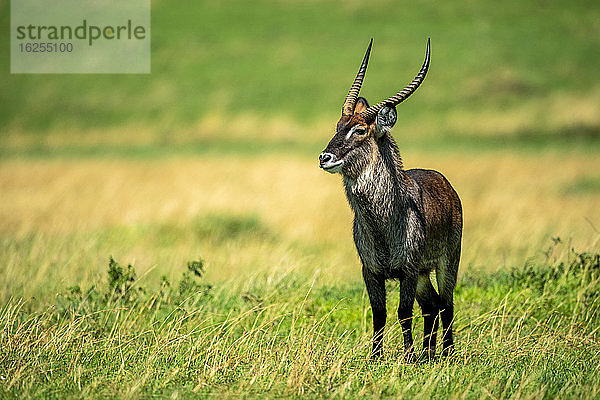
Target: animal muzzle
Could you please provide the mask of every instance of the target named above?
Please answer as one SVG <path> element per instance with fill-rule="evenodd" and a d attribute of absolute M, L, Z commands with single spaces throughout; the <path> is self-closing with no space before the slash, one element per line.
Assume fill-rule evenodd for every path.
<path fill-rule="evenodd" d="M 326 171 L 332 173 L 339 173 L 343 165 L 343 160 L 338 160 L 334 154 L 326 152 L 324 152 L 319 155 L 319 159 L 320 167 Z"/>

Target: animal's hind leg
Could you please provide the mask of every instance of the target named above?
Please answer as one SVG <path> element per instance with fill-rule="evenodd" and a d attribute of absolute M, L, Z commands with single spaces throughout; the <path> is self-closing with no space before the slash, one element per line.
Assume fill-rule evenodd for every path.
<path fill-rule="evenodd" d="M 439 324 L 440 297 L 432 285 L 429 272 L 419 275 L 417 285 L 416 298 L 421 308 L 424 319 L 424 334 L 423 347 L 425 355 L 430 361 L 435 356 L 435 352 L 437 336 L 437 332 Z"/>
<path fill-rule="evenodd" d="M 460 253 L 460 247 L 456 254 L 449 259 L 442 260 L 436 270 L 436 277 L 440 298 L 440 312 L 443 328 L 443 350 L 442 354 L 445 356 L 449 355 L 452 350 L 454 345 L 452 323 L 453 325 L 454 313 L 453 295 L 457 280 L 457 276 Z"/>

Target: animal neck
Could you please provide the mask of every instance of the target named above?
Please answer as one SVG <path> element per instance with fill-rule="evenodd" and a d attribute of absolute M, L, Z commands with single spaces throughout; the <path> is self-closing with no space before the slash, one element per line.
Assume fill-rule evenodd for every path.
<path fill-rule="evenodd" d="M 379 220 L 382 222 L 390 217 L 396 204 L 405 197 L 403 188 L 406 177 L 402 167 L 402 162 L 394 139 L 386 133 L 370 150 L 369 158 L 365 160 L 353 174 L 344 174 L 344 184 L 348 200 L 350 205 L 357 215 L 362 215 Z"/>

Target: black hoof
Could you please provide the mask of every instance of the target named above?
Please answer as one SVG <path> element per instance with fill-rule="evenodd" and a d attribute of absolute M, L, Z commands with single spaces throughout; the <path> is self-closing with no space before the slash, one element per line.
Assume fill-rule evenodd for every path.
<path fill-rule="evenodd" d="M 404 361 L 407 363 L 412 363 L 416 362 L 416 359 L 415 354 L 413 349 L 412 348 L 408 350 L 405 350 L 404 355 Z"/>
<path fill-rule="evenodd" d="M 454 345 L 449 345 L 443 349 L 442 354 L 443 357 L 448 357 L 453 355 L 455 351 L 455 349 Z"/>

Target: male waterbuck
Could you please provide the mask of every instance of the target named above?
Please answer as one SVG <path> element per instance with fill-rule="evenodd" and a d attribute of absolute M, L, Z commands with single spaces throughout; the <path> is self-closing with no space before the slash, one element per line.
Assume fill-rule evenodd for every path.
<path fill-rule="evenodd" d="M 382 354 L 383 332 L 386 320 L 386 279 L 400 280 L 400 298 L 398 312 L 404 339 L 404 353 L 407 360 L 414 359 L 412 332 L 412 308 L 416 297 L 424 317 L 424 355 L 430 358 L 434 357 L 439 313 L 443 324 L 443 354 L 447 356 L 453 345 L 453 293 L 456 283 L 461 247 L 462 225 L 462 207 L 458 195 L 442 174 L 432 170 L 416 169 L 404 170 L 396 143 L 390 132 L 397 119 L 395 106 L 409 97 L 423 81 L 430 63 L 430 44 L 428 39 L 425 61 L 420 71 L 410 84 L 395 95 L 370 107 L 366 99 L 358 96 L 366 70 L 372 44 L 371 40 L 357 75 L 342 107 L 342 115 L 337 125 L 336 133 L 319 157 L 320 167 L 328 172 L 342 175 L 347 198 L 354 213 L 353 237 L 362 265 L 362 271 L 373 313 L 373 356 L 378 357 Z M 439 294 L 430 281 L 431 270 L 435 272 Z"/>

